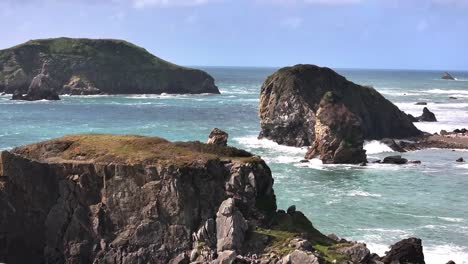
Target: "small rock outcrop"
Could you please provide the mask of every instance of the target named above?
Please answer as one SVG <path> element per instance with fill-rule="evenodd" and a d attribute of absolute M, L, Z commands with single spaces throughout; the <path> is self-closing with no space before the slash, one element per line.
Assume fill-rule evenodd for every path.
<path fill-rule="evenodd" d="M 259 114 L 261 121 L 261 131 L 259 137 L 270 139 L 280 144 L 299 147 L 306 146 L 312 146 L 316 140 L 316 123 L 318 119 L 317 115 L 322 99 L 326 93 L 331 93 L 341 98 L 340 102 L 349 114 L 359 121 L 360 131 L 362 139 L 367 140 L 387 138 L 404 138 L 414 136 L 418 136 L 422 134 L 413 124 L 407 115 L 401 111 L 393 104 L 372 88 L 355 84 L 328 68 L 324 68 L 313 65 L 298 65 L 290 67 L 282 68 L 267 78 L 262 86 L 259 107 Z M 335 124 L 340 123 L 336 120 Z"/>
<path fill-rule="evenodd" d="M 48 66 L 45 62 L 42 67 L 41 73 L 40 73 L 32 79 L 31 83 L 29 87 L 26 96 L 18 92 L 20 91 L 15 91 L 12 98 L 14 100 L 25 100 L 29 101 L 44 100 L 60 100 L 59 96 L 56 91 L 59 90 L 59 86 L 57 85 L 56 81 L 51 78 L 48 71 Z"/>
<path fill-rule="evenodd" d="M 456 80 L 450 73 L 446 72 L 444 72 L 443 76 L 441 78 L 445 80 Z"/>
<path fill-rule="evenodd" d="M 437 122 L 437 120 L 434 113 L 430 111 L 427 107 L 424 107 L 423 109 L 423 113 L 419 118 L 418 116 L 418 121 L 423 122 Z"/>
<path fill-rule="evenodd" d="M 214 128 L 210 133 L 208 139 L 207 144 L 212 144 L 222 146 L 227 146 L 228 138 L 228 133 L 217 128 Z"/>
<path fill-rule="evenodd" d="M 324 96 L 316 113 L 315 130 L 315 140 L 313 145 L 309 150 L 305 157 L 307 159 L 311 159 L 315 157 L 319 157 L 323 163 L 345 163 L 358 164 L 366 161 L 366 155 L 363 146 L 364 141 L 362 127 L 362 120 L 349 110 L 338 96 L 332 92 L 327 92 Z"/>
<path fill-rule="evenodd" d="M 41 73 L 41 66 L 48 61 L 48 70 L 56 85 L 52 87 L 57 94 L 85 95 L 100 94 L 159 94 L 163 93 L 174 94 L 181 94 L 220 93 L 214 82 L 213 77 L 203 71 L 179 66 L 156 57 L 143 48 L 122 40 L 102 39 L 55 38 L 49 39 L 32 40 L 8 49 L 0 50 L 0 92 L 26 94 L 34 78 Z"/>
<path fill-rule="evenodd" d="M 390 251 L 386 252 L 386 254 L 381 260 L 384 264 L 401 263 L 425 264 L 425 261 L 423 252 L 422 241 L 416 238 L 409 238 L 401 241 L 395 244 L 390 247 Z"/>
<path fill-rule="evenodd" d="M 464 157 L 461 157 L 457 159 L 456 162 L 463 163 L 461 162 L 465 162 L 466 161 L 462 158 Z"/>
<path fill-rule="evenodd" d="M 408 162 L 408 160 L 404 158 L 403 158 L 399 155 L 395 155 L 397 156 L 389 156 L 384 158 L 382 162 L 382 163 L 387 164 L 399 164 L 397 165 L 407 164 Z"/>

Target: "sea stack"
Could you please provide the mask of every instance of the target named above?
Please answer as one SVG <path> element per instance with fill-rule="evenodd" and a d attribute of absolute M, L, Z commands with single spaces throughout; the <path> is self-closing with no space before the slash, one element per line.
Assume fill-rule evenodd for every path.
<path fill-rule="evenodd" d="M 359 125 L 360 136 L 353 135 L 352 138 L 372 139 L 393 138 L 404 138 L 423 134 L 412 123 L 408 116 L 380 94 L 375 89 L 355 84 L 328 68 L 311 65 L 297 65 L 290 67 L 282 68 L 267 78 L 261 89 L 259 112 L 261 123 L 261 131 L 259 137 L 270 139 L 280 144 L 300 147 L 313 145 L 316 140 L 316 128 L 317 114 L 322 100 L 326 93 L 331 93 L 340 99 L 340 104 L 349 114 L 345 116 L 353 117 Z M 337 129 L 343 131 L 344 135 L 348 133 L 341 125 L 339 114 L 320 113 L 328 118 L 338 118 L 335 122 L 329 119 L 328 123 L 335 124 L 331 131 Z M 353 127 L 352 131 L 358 131 Z M 336 109 L 332 107 L 327 109 Z"/>
<path fill-rule="evenodd" d="M 143 48 L 122 40 L 98 39 L 55 38 L 51 39 L 32 40 L 14 47 L 0 51 L 0 91 L 12 94 L 26 94 L 31 86 L 33 79 L 41 74 L 43 65 L 47 62 L 49 82 L 54 83 L 54 89 L 57 94 L 87 95 L 96 94 L 183 94 L 220 93 L 212 77 L 203 71 L 179 66 L 156 57 Z"/>
<path fill-rule="evenodd" d="M 456 80 L 450 73 L 446 72 L 444 72 L 443 76 L 441 78 L 445 80 Z"/>

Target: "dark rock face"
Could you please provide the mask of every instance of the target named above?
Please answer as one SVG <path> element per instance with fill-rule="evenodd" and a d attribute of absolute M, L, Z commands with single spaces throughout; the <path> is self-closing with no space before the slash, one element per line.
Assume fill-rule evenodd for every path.
<path fill-rule="evenodd" d="M 363 146 L 364 141 L 362 128 L 363 128 L 361 119 L 355 115 L 343 104 L 341 99 L 332 92 L 327 92 L 324 96 L 317 111 L 315 125 L 315 142 L 306 155 L 306 159 L 310 159 L 318 156 L 324 163 L 345 163 L 358 164 L 366 161 L 366 155 Z"/>
<path fill-rule="evenodd" d="M 259 113 L 261 120 L 261 129 L 260 138 L 268 138 L 280 144 L 295 146 L 311 146 L 315 140 L 315 124 L 317 119 L 316 115 L 321 101 L 326 92 L 332 92 L 342 99 L 342 103 L 356 118 L 360 119 L 363 139 L 403 138 L 422 134 L 412 123 L 408 116 L 372 88 L 362 86 L 352 83 L 329 68 L 324 68 L 312 65 L 295 65 L 297 66 L 283 68 L 267 78 L 262 87 L 259 108 Z"/>
<path fill-rule="evenodd" d="M 44 100 L 60 100 L 59 96 L 56 91 L 59 90 L 59 87 L 55 81 L 49 76 L 48 71 L 48 66 L 46 62 L 42 67 L 41 73 L 34 77 L 30 85 L 26 95 L 19 94 L 17 90 L 11 99 L 16 100 L 25 100 L 29 101 Z"/>
<path fill-rule="evenodd" d="M 444 72 L 443 76 L 441 78 L 445 80 L 455 80 L 455 79 L 450 73 L 446 72 Z"/>
<path fill-rule="evenodd" d="M 394 140 L 389 138 L 385 138 L 380 141 L 390 147 L 393 151 L 400 152 L 406 152 L 406 150 L 399 144 Z"/>
<path fill-rule="evenodd" d="M 212 144 L 222 146 L 227 146 L 228 138 L 228 133 L 217 128 L 214 128 L 209 135 L 208 139 L 207 144 Z"/>
<path fill-rule="evenodd" d="M 408 160 L 404 158 L 400 157 L 402 156 L 396 155 L 398 156 L 389 156 L 384 158 L 382 162 L 382 163 L 389 164 L 399 164 L 399 165 L 408 163 Z"/>
<path fill-rule="evenodd" d="M 423 122 L 437 122 L 437 120 L 434 113 L 433 113 L 426 107 L 423 108 L 423 113 L 418 119 L 418 121 Z"/>
<path fill-rule="evenodd" d="M 6 50 L 0 50 L 0 86 L 4 92 L 25 94 L 34 78 L 41 72 L 41 68 L 44 62 L 48 62 L 49 74 L 57 85 L 57 94 L 78 94 L 83 95 L 104 93 L 109 94 L 159 94 L 163 93 L 180 94 L 220 93 L 213 78 L 204 71 L 178 66 L 154 56 L 142 48 L 122 40 L 112 40 L 57 38 L 54 39 L 33 40 Z"/>
<path fill-rule="evenodd" d="M 235 157 L 229 160 L 210 159 L 183 165 L 146 162 L 138 163 L 97 163 L 84 158 L 64 159 L 69 150 L 84 146 L 75 138 L 66 138 L 2 152 L 0 158 L 0 262 L 15 263 L 168 263 L 172 259 L 187 259 L 181 253 L 187 253 L 200 242 L 195 239 L 213 238 L 216 244 L 216 232 L 223 237 L 222 250 L 236 250 L 248 223 L 261 222 L 264 217 L 262 210 L 255 207 L 257 198 L 262 200 L 264 205 L 275 212 L 276 206 L 272 186 L 273 180 L 266 164 L 258 158 L 248 162 L 236 161 Z M 207 235 L 193 238 L 198 229 L 206 226 Z M 227 220 L 234 218 L 233 224 L 219 223 L 221 218 Z M 216 231 L 207 224 L 214 219 L 217 223 Z"/>
<path fill-rule="evenodd" d="M 390 252 L 386 252 L 386 256 L 380 260 L 386 264 L 395 263 L 404 263 L 421 264 L 425 264 L 422 243 L 420 239 L 414 238 L 409 238 L 401 241 L 391 246 Z"/>

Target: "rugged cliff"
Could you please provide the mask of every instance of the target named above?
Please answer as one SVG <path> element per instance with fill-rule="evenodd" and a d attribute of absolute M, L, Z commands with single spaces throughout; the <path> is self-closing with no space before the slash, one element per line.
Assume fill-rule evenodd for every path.
<path fill-rule="evenodd" d="M 119 264 L 142 263 L 300 263 L 398 263 L 393 261 L 406 258 L 424 264 L 420 239 L 398 243 L 397 251 L 387 255 L 385 260 L 371 254 L 364 244 L 347 241 L 325 236 L 316 230 L 308 219 L 293 206 L 286 211 L 277 211 L 271 171 L 263 160 L 247 152 L 230 147 L 203 144 L 199 142 L 170 142 L 160 138 L 110 135 L 74 135 L 4 151 L 0 155 L 0 262 L 13 263 L 111 263 Z"/>
<path fill-rule="evenodd" d="M 261 120 L 261 129 L 260 137 L 273 140 L 280 144 L 295 146 L 311 146 L 315 139 L 315 130 L 316 116 L 319 105 L 325 93 L 331 92 L 340 97 L 344 106 L 360 120 L 363 139 L 401 138 L 420 135 L 421 133 L 412 123 L 408 117 L 393 104 L 378 93 L 375 89 L 354 84 L 332 70 L 328 68 L 319 67 L 314 65 L 298 65 L 291 67 L 282 68 L 267 78 L 262 87 L 259 108 L 259 113 Z"/>
<path fill-rule="evenodd" d="M 163 60 L 151 54 L 142 48 L 123 40 L 58 38 L 52 39 L 32 40 L 20 45 L 0 51 L 0 92 L 13 93 L 26 93 L 33 79 L 40 74 L 43 66 L 47 65 L 49 76 L 54 82 L 54 87 L 49 87 L 59 94 L 145 94 L 176 93 L 219 93 L 212 77 L 203 71 L 182 67 Z"/>

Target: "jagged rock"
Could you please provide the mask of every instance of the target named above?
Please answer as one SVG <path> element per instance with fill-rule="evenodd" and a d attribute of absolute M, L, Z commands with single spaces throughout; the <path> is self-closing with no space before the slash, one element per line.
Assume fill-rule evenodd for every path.
<path fill-rule="evenodd" d="M 404 149 L 393 139 L 387 138 L 385 138 L 380 141 L 385 144 L 389 147 L 394 151 L 399 152 L 406 152 L 405 149 Z"/>
<path fill-rule="evenodd" d="M 64 94 L 77 95 L 93 95 L 100 94 L 101 92 L 98 88 L 94 87 L 92 83 L 89 81 L 82 78 L 78 76 L 72 76 L 70 79 L 63 87 L 62 93 Z"/>
<path fill-rule="evenodd" d="M 455 79 L 450 73 L 446 72 L 444 72 L 443 76 L 441 78 L 445 80 L 455 80 Z"/>
<path fill-rule="evenodd" d="M 210 263 L 215 264 L 230 264 L 234 263 L 235 260 L 237 255 L 235 251 L 230 250 L 226 250 L 218 253 L 218 257 L 213 261 Z"/>
<path fill-rule="evenodd" d="M 455 100 L 459 98 L 451 96 L 450 95 L 449 99 Z"/>
<path fill-rule="evenodd" d="M 463 134 L 467 132 L 468 130 L 464 128 L 460 129 L 456 129 L 452 132 L 457 134 L 459 133 L 462 133 Z"/>
<path fill-rule="evenodd" d="M 208 139 L 207 144 L 212 144 L 222 146 L 227 146 L 228 137 L 228 133 L 217 128 L 214 128 L 209 135 Z"/>
<path fill-rule="evenodd" d="M 319 259 L 315 256 L 311 254 L 307 254 L 306 252 L 299 250 L 294 250 L 292 253 L 286 256 L 282 259 L 282 264 L 320 264 Z"/>
<path fill-rule="evenodd" d="M 394 155 L 396 156 L 391 156 L 385 157 L 382 162 L 382 163 L 389 164 L 399 164 L 399 165 L 408 163 L 408 160 L 404 158 L 403 158 L 399 155 Z"/>
<path fill-rule="evenodd" d="M 457 159 L 456 162 L 461 162 L 459 163 L 464 162 L 465 162 L 463 158 L 464 157 L 461 157 Z"/>
<path fill-rule="evenodd" d="M 419 122 L 418 118 L 417 118 L 410 114 L 407 114 L 408 119 L 412 122 Z"/>
<path fill-rule="evenodd" d="M 296 206 L 294 205 L 290 205 L 292 206 L 288 207 L 287 212 L 288 214 L 292 214 L 296 212 Z"/>
<path fill-rule="evenodd" d="M 12 94 L 16 91 L 21 94 L 25 94 L 33 78 L 40 73 L 43 62 L 49 62 L 49 73 L 57 85 L 55 92 L 59 94 L 94 94 L 98 93 L 113 94 L 180 94 L 219 93 L 213 78 L 204 71 L 178 66 L 154 56 L 144 49 L 133 44 L 122 40 L 98 39 L 55 38 L 51 39 L 31 40 L 25 43 L 0 51 L 0 83 L 4 92 Z"/>
<path fill-rule="evenodd" d="M 213 218 L 209 218 L 205 223 L 197 232 L 193 234 L 193 240 L 195 244 L 198 243 L 202 242 L 206 243 L 209 247 L 213 247 L 216 246 L 216 240 L 217 242 L 216 235 L 216 223 L 214 219 Z"/>
<path fill-rule="evenodd" d="M 34 77 L 32 80 L 26 95 L 21 94 L 19 91 L 15 91 L 15 92 L 12 98 L 14 100 L 25 100 L 29 101 L 44 100 L 60 100 L 60 99 L 57 93 L 58 87 L 56 81 L 51 78 L 48 71 L 48 66 L 45 62 L 42 67 L 41 73 Z"/>
<path fill-rule="evenodd" d="M 235 200 L 232 198 L 228 198 L 227 200 L 223 201 L 216 216 L 216 223 L 217 245 L 217 251 L 219 252 L 227 250 L 237 250 L 241 248 L 244 241 L 245 236 L 248 226 L 242 214 L 235 205 Z"/>
<path fill-rule="evenodd" d="M 420 131 L 414 126 L 407 116 L 394 105 L 378 93 L 375 89 L 354 84 L 330 69 L 311 65 L 297 65 L 292 67 L 282 68 L 266 79 L 262 86 L 259 107 L 259 113 L 261 121 L 261 129 L 260 138 L 268 138 L 280 144 L 300 147 L 313 145 L 315 138 L 315 131 L 316 115 L 321 100 L 327 92 L 332 92 L 342 98 L 343 104 L 356 118 L 361 120 L 362 139 L 403 138 L 421 135 Z"/>
<path fill-rule="evenodd" d="M 366 161 L 366 155 L 363 146 L 364 141 L 362 127 L 362 120 L 350 111 L 338 96 L 331 92 L 327 92 L 324 96 L 317 111 L 315 125 L 315 140 L 313 145 L 308 151 L 305 157 L 310 160 L 315 157 L 319 157 L 323 163 L 345 163 L 358 164 Z"/>
<path fill-rule="evenodd" d="M 183 253 L 189 254 L 193 247 L 192 235 L 205 226 L 211 230 L 210 219 L 214 218 L 219 209 L 226 221 L 219 225 L 221 234 L 225 233 L 224 240 L 242 241 L 238 236 L 237 228 L 246 229 L 242 217 L 253 223 L 259 223 L 276 210 L 271 172 L 262 160 L 244 151 L 228 147 L 220 147 L 194 142 L 172 143 L 163 139 L 137 136 L 95 135 L 76 135 L 25 146 L 0 153 L 0 237 L 3 245 L 0 249 L 0 262 L 13 263 L 147 263 L 167 263 Z M 211 261 L 214 257 L 213 251 L 200 247 L 200 259 Z M 239 209 L 220 204 L 232 197 L 239 197 Z M 234 173 L 239 180 L 236 188 L 231 188 L 229 182 Z M 231 220 L 234 227 L 231 231 L 222 228 L 230 225 Z M 122 153 L 123 146 L 130 151 Z M 257 207 L 257 199 L 263 202 Z"/>
<path fill-rule="evenodd" d="M 395 244 L 390 247 L 390 251 L 386 252 L 386 255 L 380 260 L 386 264 L 401 263 L 425 264 L 422 243 L 420 239 L 414 238 L 409 238 L 401 241 Z"/>
<path fill-rule="evenodd" d="M 423 122 L 437 122 L 437 120 L 434 113 L 433 113 L 426 107 L 424 107 L 423 109 L 423 113 L 419 118 L 418 116 L 418 121 Z"/>

